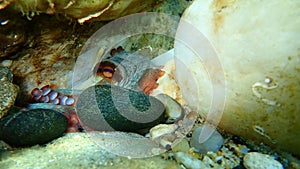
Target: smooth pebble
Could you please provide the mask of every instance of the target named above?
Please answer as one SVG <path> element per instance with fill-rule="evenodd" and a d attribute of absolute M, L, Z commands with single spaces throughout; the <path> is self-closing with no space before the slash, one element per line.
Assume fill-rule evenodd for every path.
<path fill-rule="evenodd" d="M 204 154 L 210 151 L 213 152 L 215 152 L 220 149 L 224 142 L 224 140 L 222 136 L 218 131 L 211 127 L 206 125 L 204 125 L 195 129 L 192 135 L 191 142 L 191 147 L 195 148 L 195 151 L 199 152 Z M 205 140 L 208 136 L 209 138 Z M 205 130 L 203 130 L 204 129 L 205 127 Z M 203 131 L 202 133 L 202 129 Z"/>
<path fill-rule="evenodd" d="M 0 120 L 0 139 L 12 146 L 18 147 L 21 146 L 30 146 L 38 144 L 43 144 L 61 136 L 65 131 L 67 127 L 68 122 L 65 116 L 59 112 L 53 110 L 45 109 L 31 109 L 24 111 L 18 111 L 14 113 L 10 113 L 6 116 Z"/>
<path fill-rule="evenodd" d="M 97 86 L 92 86 L 82 92 L 78 98 L 76 105 L 77 112 L 80 119 L 83 123 L 96 130 L 103 131 L 115 130 L 120 131 L 124 131 L 139 132 L 145 129 L 149 129 L 154 126 L 165 121 L 165 108 L 163 104 L 157 99 L 151 96 L 147 95 L 143 93 L 113 85 L 95 85 Z"/>
<path fill-rule="evenodd" d="M 281 163 L 277 161 L 272 157 L 268 155 L 256 152 L 250 152 L 245 155 L 243 159 L 243 165 L 248 169 L 283 169 L 283 167 Z"/>

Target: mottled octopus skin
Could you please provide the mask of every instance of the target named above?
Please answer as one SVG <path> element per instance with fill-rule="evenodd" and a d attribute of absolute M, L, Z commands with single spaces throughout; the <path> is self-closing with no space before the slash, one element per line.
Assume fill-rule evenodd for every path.
<path fill-rule="evenodd" d="M 107 80 L 108 78 L 110 83 L 129 89 L 132 89 L 137 91 L 141 91 L 146 94 L 149 94 L 158 87 L 157 79 L 165 74 L 161 69 L 163 67 L 155 67 L 148 58 L 140 55 L 136 54 L 129 53 L 124 51 L 122 47 L 118 47 L 117 49 L 112 49 L 110 53 L 111 57 L 105 59 L 100 62 L 97 72 L 101 76 Z"/>

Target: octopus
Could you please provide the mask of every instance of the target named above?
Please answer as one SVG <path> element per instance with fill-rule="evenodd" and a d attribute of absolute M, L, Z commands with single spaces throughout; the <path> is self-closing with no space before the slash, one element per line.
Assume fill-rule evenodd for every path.
<path fill-rule="evenodd" d="M 105 58 L 98 63 L 95 67 L 94 71 L 96 76 L 100 76 L 103 78 L 98 84 L 104 85 L 106 84 L 115 85 L 124 88 L 129 89 L 149 95 L 152 91 L 158 87 L 157 80 L 166 73 L 162 70 L 163 66 L 154 66 L 149 59 L 143 56 L 136 54 L 126 52 L 121 46 L 115 48 L 110 51 L 110 56 Z M 34 102 L 43 103 L 51 103 L 59 107 L 51 107 L 53 108 L 63 110 L 64 112 L 63 114 L 67 117 L 68 121 L 68 127 L 66 132 L 93 131 L 93 129 L 81 122 L 77 114 L 74 109 L 78 96 L 65 94 L 52 89 L 49 85 L 47 85 L 40 88 L 34 88 L 31 92 L 32 97 Z M 63 108 L 58 106 L 64 106 Z"/>

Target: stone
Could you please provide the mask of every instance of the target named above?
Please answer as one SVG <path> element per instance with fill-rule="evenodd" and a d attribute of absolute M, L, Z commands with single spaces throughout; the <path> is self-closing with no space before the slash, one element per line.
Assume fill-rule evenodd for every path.
<path fill-rule="evenodd" d="M 161 94 L 163 93 L 156 95 L 155 97 L 161 101 L 165 105 L 166 109 L 166 114 L 167 118 L 166 123 L 173 123 L 183 119 L 185 112 L 184 114 L 184 109 L 182 107 L 176 100 L 165 94 Z"/>
<path fill-rule="evenodd" d="M 89 1 L 79 0 L 75 2 L 67 0 L 53 0 L 47 4 L 41 2 L 37 2 L 25 1 L 16 0 L 16 1 L 7 2 L 6 4 L 12 12 L 21 12 L 28 17 L 32 17 L 36 14 L 42 13 L 51 14 L 61 14 L 69 17 L 74 19 L 78 19 L 78 22 L 82 24 L 87 21 L 93 20 L 97 20 L 106 21 L 116 19 L 120 17 L 135 13 L 140 12 L 151 9 L 163 1 L 151 0 L 146 1 L 138 0 L 123 0 L 109 1 L 105 0 Z"/>
<path fill-rule="evenodd" d="M 269 1 L 240 1 L 224 0 L 220 1 L 212 0 L 205 1 L 201 0 L 194 0 L 182 16 L 182 21 L 177 30 L 177 40 L 174 45 L 175 51 L 176 77 L 184 98 L 188 105 L 195 108 L 206 121 L 214 122 L 220 128 L 225 131 L 241 137 L 266 144 L 276 149 L 285 150 L 300 157 L 300 126 L 299 119 L 300 78 L 299 74 L 300 66 L 299 62 L 300 54 L 300 32 L 299 7 L 300 1 L 277 0 L 274 4 Z"/>
<path fill-rule="evenodd" d="M 20 16 L 16 16 L 15 13 L 3 10 L 1 10 L 0 13 L 0 57 L 1 59 L 10 57 L 12 54 L 18 52 L 23 47 L 27 40 L 26 29 L 26 23 L 24 18 Z"/>
<path fill-rule="evenodd" d="M 7 114 L 7 113 L 12 105 L 13 105 L 16 99 L 19 89 L 17 85 L 12 84 L 12 76 L 13 76 L 9 69 L 3 68 L 0 67 L 0 118 Z"/>
<path fill-rule="evenodd" d="M 187 139 L 182 139 L 178 144 L 177 143 L 173 149 L 172 147 L 172 152 L 179 152 L 188 153 L 190 149 L 190 147 L 189 143 Z"/>
<path fill-rule="evenodd" d="M 152 139 L 154 139 L 166 134 L 169 134 L 175 132 L 175 130 L 179 127 L 175 124 L 161 124 L 157 125 L 150 129 L 150 135 Z"/>
<path fill-rule="evenodd" d="M 245 155 L 243 159 L 243 165 L 248 169 L 283 169 L 283 167 L 281 163 L 277 161 L 272 157 L 268 155 L 256 152 L 250 152 Z"/>
<path fill-rule="evenodd" d="M 175 152 L 175 159 L 178 163 L 182 163 L 186 168 L 192 169 L 209 168 L 210 168 L 210 167 L 201 161 L 191 155 L 190 155 L 186 153 L 181 152 L 177 152 L 176 154 Z"/>
<path fill-rule="evenodd" d="M 218 131 L 213 128 L 212 127 L 203 125 L 195 129 L 192 135 L 191 142 L 191 147 L 195 148 L 195 151 L 199 152 L 204 154 L 210 151 L 212 152 L 216 152 L 222 146 L 224 142 L 224 140 L 222 136 Z M 204 127 L 207 127 L 205 131 L 203 130 L 204 129 Z M 208 136 L 208 137 L 205 141 L 205 137 Z M 209 136 L 210 132 L 212 132 L 211 135 L 210 134 Z M 204 132 L 207 132 L 208 133 L 204 133 Z M 202 133 L 202 130 L 204 131 Z"/>
<path fill-rule="evenodd" d="M 103 131 L 109 131 L 113 130 L 122 131 L 129 131 L 136 132 L 145 129 L 150 128 L 160 123 L 165 121 L 165 107 L 160 101 L 153 97 L 140 92 L 135 91 L 112 85 L 97 85 L 88 88 L 79 95 L 76 105 L 78 116 L 83 123 L 96 130 Z"/>
<path fill-rule="evenodd" d="M 32 146 L 38 144 L 43 144 L 61 136 L 67 128 L 68 123 L 67 119 L 64 115 L 59 112 L 53 110 L 45 109 L 32 109 L 28 110 L 18 111 L 14 113 L 10 113 L 6 116 L 0 120 L 0 139 L 10 145 L 15 147 Z"/>

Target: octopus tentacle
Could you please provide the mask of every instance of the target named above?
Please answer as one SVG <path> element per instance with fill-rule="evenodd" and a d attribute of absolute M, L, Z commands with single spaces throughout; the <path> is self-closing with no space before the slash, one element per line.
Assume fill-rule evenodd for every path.
<path fill-rule="evenodd" d="M 58 105 L 74 106 L 76 101 L 74 97 L 72 96 L 70 96 L 64 95 L 54 90 L 53 91 L 49 85 L 46 85 L 41 88 L 35 88 L 31 91 L 31 95 L 32 95 L 34 101 L 39 102 L 46 103 L 50 103 Z"/>

